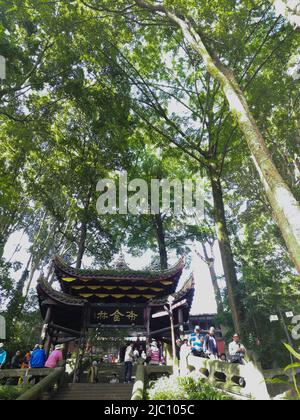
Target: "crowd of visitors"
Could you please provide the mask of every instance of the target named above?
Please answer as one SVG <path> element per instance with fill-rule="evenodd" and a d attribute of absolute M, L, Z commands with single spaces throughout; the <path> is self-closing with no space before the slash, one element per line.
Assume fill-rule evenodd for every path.
<path fill-rule="evenodd" d="M 188 340 L 184 340 L 183 342 L 179 341 L 176 345 L 180 347 L 179 355 L 179 359 L 184 357 L 191 352 L 194 356 L 199 357 L 207 358 L 213 360 L 219 360 L 223 362 L 228 362 L 236 364 L 245 364 L 246 349 L 244 345 L 241 343 L 239 334 L 235 334 L 232 339 L 232 341 L 229 346 L 229 359 L 225 353 L 219 354 L 216 336 L 216 331 L 214 327 L 211 328 L 208 334 L 202 331 L 201 330 L 200 326 L 196 326 L 194 331 L 191 335 Z"/>
<path fill-rule="evenodd" d="M 176 353 L 178 359 L 186 359 L 188 355 L 192 354 L 197 357 L 200 357 L 212 360 L 218 360 L 226 363 L 245 364 L 246 348 L 240 341 L 239 335 L 235 334 L 232 341 L 229 346 L 228 357 L 225 353 L 219 354 L 215 328 L 211 328 L 208 333 L 201 330 L 200 326 L 196 326 L 194 332 L 187 338 L 182 340 L 178 339 L 176 342 Z M 135 343 L 134 342 L 128 343 L 125 349 L 123 360 L 125 364 L 125 383 L 130 383 L 132 379 L 133 364 L 139 359 L 142 359 L 146 363 L 150 365 L 160 365 L 164 364 L 166 358 L 163 350 L 163 346 L 157 339 L 153 339 L 145 343 L 145 347 L 141 346 L 139 341 Z"/>
<path fill-rule="evenodd" d="M 17 351 L 16 352 L 13 357 L 9 360 L 7 352 L 3 343 L 0 343 L 0 369 L 40 369 L 47 368 L 51 369 L 56 368 L 63 359 L 63 345 L 57 345 L 47 358 L 46 353 L 42 345 L 36 344 L 33 349 L 33 350 L 25 352 Z M 19 378 L 10 378 L 7 383 L 9 385 L 14 385 L 18 384 Z"/>
<path fill-rule="evenodd" d="M 208 333 L 201 330 L 200 326 L 196 326 L 194 331 L 188 338 L 176 340 L 176 352 L 178 360 L 184 360 L 191 354 L 197 357 L 206 358 L 212 360 L 218 360 L 226 363 L 241 364 L 245 364 L 246 348 L 242 343 L 238 334 L 234 334 L 232 341 L 229 346 L 228 356 L 225 353 L 219 354 L 215 328 L 211 328 Z M 17 351 L 12 358 L 8 361 L 8 354 L 3 343 L 0 343 L 0 369 L 8 368 L 11 369 L 38 369 L 47 368 L 51 369 L 56 368 L 63 359 L 63 345 L 57 345 L 47 358 L 43 345 L 37 344 L 32 351 L 23 352 Z M 151 339 L 146 342 L 142 341 L 138 338 L 136 342 L 129 342 L 121 350 L 118 360 L 125 364 L 124 383 L 132 383 L 133 367 L 138 360 L 142 360 L 145 364 L 154 365 L 163 365 L 166 361 L 166 357 L 163 344 L 156 339 Z M 97 384 L 99 375 L 99 363 L 94 361 L 88 371 L 88 382 Z M 121 381 L 115 373 L 111 378 L 110 384 L 116 384 Z M 110 361 L 115 364 L 115 359 Z M 17 380 L 14 378 L 8 381 Z M 10 385 L 16 384 L 9 382 Z"/>

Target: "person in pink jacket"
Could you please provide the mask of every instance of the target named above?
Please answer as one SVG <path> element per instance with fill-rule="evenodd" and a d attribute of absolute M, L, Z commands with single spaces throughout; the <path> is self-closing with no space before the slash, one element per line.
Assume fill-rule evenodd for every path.
<path fill-rule="evenodd" d="M 161 362 L 162 364 L 162 358 L 160 349 L 156 340 L 152 340 L 149 351 L 149 357 L 151 358 L 150 363 L 152 365 L 159 365 Z"/>
<path fill-rule="evenodd" d="M 53 369 L 57 367 L 58 367 L 59 361 L 60 363 L 63 359 L 63 346 L 61 345 L 57 345 L 55 348 L 55 349 L 51 354 L 46 362 L 45 367 L 46 368 Z"/>

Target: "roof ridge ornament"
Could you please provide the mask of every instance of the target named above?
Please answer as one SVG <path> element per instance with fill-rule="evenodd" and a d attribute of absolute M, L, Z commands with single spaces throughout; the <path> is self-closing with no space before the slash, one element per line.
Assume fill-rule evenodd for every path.
<path fill-rule="evenodd" d="M 131 270 L 129 266 L 126 262 L 124 253 L 122 251 L 118 259 L 114 265 L 114 269 L 115 268 L 118 270 L 129 271 Z"/>

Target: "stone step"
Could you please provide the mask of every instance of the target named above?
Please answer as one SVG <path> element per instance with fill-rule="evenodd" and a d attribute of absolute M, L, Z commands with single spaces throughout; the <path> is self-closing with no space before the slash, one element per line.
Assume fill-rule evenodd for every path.
<path fill-rule="evenodd" d="M 116 385 L 108 384 L 85 384 L 68 384 L 64 385 L 53 399 L 56 400 L 108 400 L 130 400 L 132 395 L 133 385 L 129 384 L 114 384 Z"/>

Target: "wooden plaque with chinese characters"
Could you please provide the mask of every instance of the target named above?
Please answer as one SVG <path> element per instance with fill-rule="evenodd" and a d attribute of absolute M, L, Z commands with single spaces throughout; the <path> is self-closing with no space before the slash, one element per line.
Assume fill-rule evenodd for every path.
<path fill-rule="evenodd" d="M 145 323 L 144 316 L 144 307 L 119 307 L 114 305 L 110 307 L 100 308 L 93 308 L 91 315 L 91 325 L 120 326 L 124 327 L 139 326 L 143 327 Z"/>

